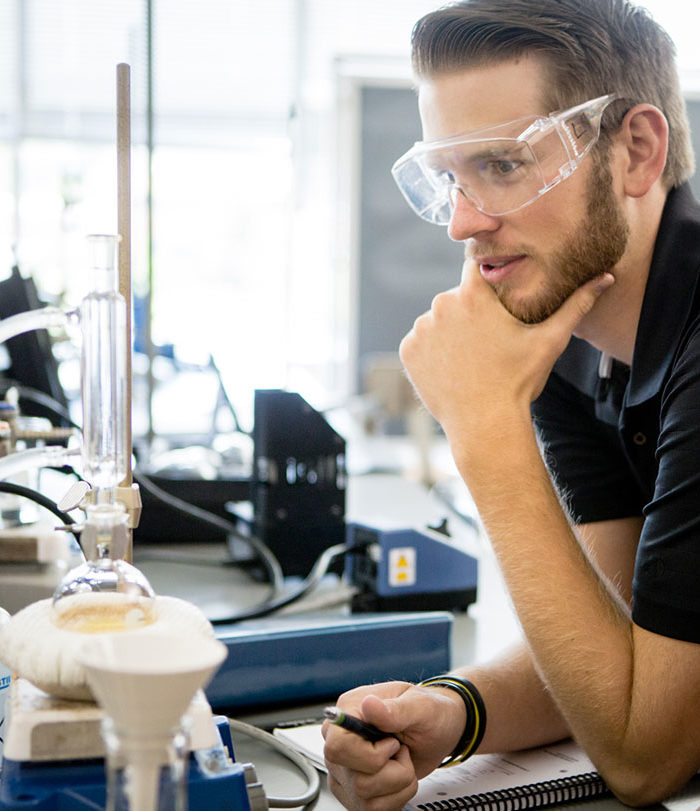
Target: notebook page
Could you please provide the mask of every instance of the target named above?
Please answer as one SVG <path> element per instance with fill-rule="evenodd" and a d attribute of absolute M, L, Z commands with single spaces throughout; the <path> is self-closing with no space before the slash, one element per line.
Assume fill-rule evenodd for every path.
<path fill-rule="evenodd" d="M 275 728 L 273 732 L 274 736 L 308 758 L 318 770 L 326 771 L 325 763 L 323 755 L 324 741 L 322 736 L 320 722 L 295 726 L 288 726 L 281 728 Z"/>
<path fill-rule="evenodd" d="M 459 765 L 437 770 L 421 780 L 418 791 L 405 809 L 415 809 L 418 804 L 530 785 L 552 780 L 564 779 L 595 771 L 593 764 L 577 744 L 571 740 L 541 748 L 506 754 L 476 755 Z"/>

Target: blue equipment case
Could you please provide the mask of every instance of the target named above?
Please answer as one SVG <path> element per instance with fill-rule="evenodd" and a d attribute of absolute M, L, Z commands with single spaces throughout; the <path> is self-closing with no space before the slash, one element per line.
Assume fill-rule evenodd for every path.
<path fill-rule="evenodd" d="M 359 589 L 351 601 L 354 612 L 466 610 L 477 598 L 478 559 L 467 551 L 463 544 L 438 530 L 406 528 L 386 529 L 351 522 L 347 527 L 347 544 L 351 553 L 346 555 L 346 575 L 348 582 Z M 352 554 L 353 549 L 374 549 L 373 553 Z"/>
<path fill-rule="evenodd" d="M 398 614 L 354 615 L 311 614 L 244 622 L 229 626 L 221 625 L 215 628 L 217 638 L 228 646 L 228 656 L 205 690 L 209 703 L 217 711 L 294 703 L 301 704 L 336 697 L 347 689 L 363 684 L 395 679 L 415 681 L 450 669 L 450 641 L 453 619 L 451 613 L 435 611 Z"/>

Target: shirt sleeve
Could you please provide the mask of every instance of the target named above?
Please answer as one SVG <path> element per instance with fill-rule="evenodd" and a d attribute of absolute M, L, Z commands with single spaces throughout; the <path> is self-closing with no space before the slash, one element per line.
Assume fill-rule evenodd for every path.
<path fill-rule="evenodd" d="M 534 422 L 544 446 L 544 458 L 551 475 L 575 523 L 586 523 L 641 515 L 645 501 L 632 473 L 616 426 L 602 421 L 596 416 L 594 397 L 581 391 L 554 371 L 551 375 L 543 392 L 533 405 L 532 410 Z"/>

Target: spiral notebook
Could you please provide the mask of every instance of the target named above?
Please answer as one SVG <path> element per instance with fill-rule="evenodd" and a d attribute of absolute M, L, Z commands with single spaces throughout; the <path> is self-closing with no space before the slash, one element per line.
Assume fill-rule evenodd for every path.
<path fill-rule="evenodd" d="M 406 811 L 454 811 L 458 809 L 473 809 L 477 811 L 496 811 L 507 808 L 511 811 L 591 799 L 609 794 L 607 787 L 589 759 L 574 741 L 565 741 L 554 745 L 512 753 L 492 755 L 477 755 L 459 765 L 437 770 L 420 781 L 418 792 L 406 807 Z"/>
<path fill-rule="evenodd" d="M 575 742 L 568 740 L 552 745 L 513 753 L 476 755 L 459 765 L 437 770 L 420 781 L 418 792 L 403 811 L 456 811 L 460 809 L 473 809 L 477 811 L 512 811 L 594 799 L 610 793 L 590 760 Z M 320 722 L 298 725 L 291 725 L 273 730 L 276 737 L 306 755 L 319 768 L 325 770 Z"/>
<path fill-rule="evenodd" d="M 458 811 L 465 808 L 474 811 L 517 811 L 569 803 L 578 803 L 611 795 L 604 782 L 580 747 L 571 740 L 540 748 L 496 755 L 475 755 L 463 764 L 435 771 L 420 781 L 418 793 L 402 811 Z M 287 724 L 274 730 L 275 736 L 310 759 L 318 769 L 325 771 L 321 723 L 315 720 Z M 684 788 L 661 806 L 669 811 L 700 811 L 700 772 Z"/>

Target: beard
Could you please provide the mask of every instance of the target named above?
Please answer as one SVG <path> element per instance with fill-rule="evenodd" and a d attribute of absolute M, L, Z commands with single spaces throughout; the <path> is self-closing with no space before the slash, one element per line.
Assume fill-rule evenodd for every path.
<path fill-rule="evenodd" d="M 536 298 L 530 301 L 513 301 L 506 284 L 493 286 L 503 306 L 514 316 L 525 323 L 539 323 L 554 313 L 576 289 L 604 272 L 609 271 L 619 262 L 626 248 L 630 229 L 623 212 L 614 194 L 611 173 L 602 156 L 594 155 L 594 164 L 586 189 L 586 215 L 564 241 L 564 246 L 555 251 L 546 261 L 546 289 Z"/>

